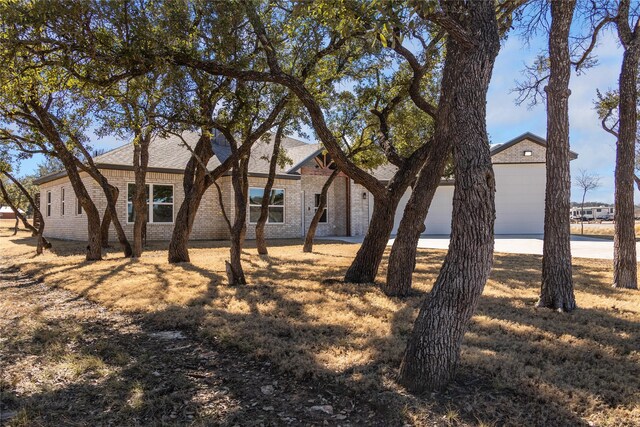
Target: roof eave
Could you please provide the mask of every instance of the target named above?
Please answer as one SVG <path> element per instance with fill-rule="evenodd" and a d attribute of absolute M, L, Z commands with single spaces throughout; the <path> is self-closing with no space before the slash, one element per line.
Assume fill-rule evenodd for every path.
<path fill-rule="evenodd" d="M 325 148 L 319 148 L 311 154 L 295 165 L 288 170 L 287 169 L 287 174 L 295 173 L 296 172 L 307 162 L 323 152 Z"/>

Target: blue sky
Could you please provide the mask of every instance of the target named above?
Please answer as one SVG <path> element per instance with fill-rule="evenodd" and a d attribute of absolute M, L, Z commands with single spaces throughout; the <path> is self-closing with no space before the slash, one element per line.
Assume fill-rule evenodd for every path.
<path fill-rule="evenodd" d="M 615 139 L 602 129 L 593 105 L 597 89 L 603 91 L 616 87 L 620 70 L 622 51 L 614 34 L 609 31 L 604 33 L 599 46 L 594 52 L 599 61 L 598 65 L 579 76 L 572 75 L 570 84 L 571 94 L 569 101 L 570 127 L 570 139 L 571 149 L 579 154 L 579 158 L 571 162 L 572 179 L 576 176 L 581 168 L 601 175 L 601 187 L 587 194 L 587 200 L 606 202 L 613 202 L 614 194 Z M 546 112 L 544 103 L 531 108 L 524 104 L 518 107 L 515 103 L 516 94 L 510 91 L 515 87 L 515 81 L 522 79 L 522 72 L 525 64 L 531 64 L 546 42 L 543 37 L 537 37 L 528 47 L 517 35 L 511 35 L 503 45 L 496 62 L 488 96 L 487 115 L 487 127 L 492 143 L 502 143 L 528 131 L 546 138 Z M 573 185 L 571 200 L 578 201 L 581 197 L 581 190 Z"/>
<path fill-rule="evenodd" d="M 612 32 L 605 32 L 595 53 L 600 63 L 580 76 L 573 75 L 571 80 L 570 113 L 570 134 L 571 148 L 580 155 L 571 165 L 572 177 L 577 176 L 579 169 L 586 169 L 601 176 L 601 187 L 589 193 L 587 199 L 613 203 L 614 191 L 615 138 L 601 129 L 593 104 L 597 88 L 603 91 L 616 86 L 619 73 L 622 53 L 616 38 Z M 546 138 L 546 115 L 544 103 L 531 108 L 526 105 L 517 106 L 515 102 L 516 94 L 512 92 L 516 81 L 522 78 L 522 72 L 525 64 L 530 64 L 547 42 L 542 36 L 535 38 L 527 45 L 513 33 L 503 45 L 496 62 L 488 96 L 487 117 L 487 126 L 492 143 L 500 143 L 508 141 L 525 132 L 530 132 Z M 124 143 L 113 138 L 105 138 L 101 140 L 95 139 L 94 147 L 112 149 Z M 21 175 L 31 173 L 41 159 L 35 158 L 24 162 L 20 168 Z M 579 200 L 582 194 L 577 187 L 572 186 L 572 200 Z"/>

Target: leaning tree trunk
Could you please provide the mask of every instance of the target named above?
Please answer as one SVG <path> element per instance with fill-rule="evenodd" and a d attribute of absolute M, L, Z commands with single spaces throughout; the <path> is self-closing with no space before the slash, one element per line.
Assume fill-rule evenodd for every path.
<path fill-rule="evenodd" d="M 455 87 L 442 86 L 432 148 L 428 159 L 417 179 L 404 211 L 398 230 L 397 235 L 392 246 L 389 258 L 386 282 L 382 284 L 381 288 L 385 294 L 392 296 L 406 296 L 411 288 L 417 253 L 417 247 L 420 236 L 425 230 L 424 224 L 431 203 L 439 184 L 446 165 L 450 159 L 451 151 L 451 141 L 450 132 L 455 125 L 450 120 L 451 107 L 455 93 Z M 451 70 L 455 68 L 455 62 L 450 60 L 443 70 L 443 80 L 448 81 L 451 77 Z"/>
<path fill-rule="evenodd" d="M 445 63 L 454 59 L 456 66 L 449 80 L 443 81 L 442 85 L 453 85 L 458 95 L 454 97 L 450 120 L 457 125 L 452 137 L 455 184 L 453 203 L 452 230 L 450 247 L 435 285 L 423 303 L 416 321 L 401 364 L 399 382 L 414 392 L 441 389 L 452 380 L 459 356 L 462 339 L 476 307 L 491 269 L 494 244 L 493 228 L 495 219 L 495 183 L 486 128 L 486 96 L 494 62 L 500 46 L 493 2 L 469 2 L 466 8 L 469 13 L 463 17 L 471 40 L 463 46 L 454 36 L 449 35 Z"/>
<path fill-rule="evenodd" d="M 14 213 L 16 217 L 16 223 L 14 231 L 15 236 L 17 234 L 18 226 L 20 219 L 23 223 L 23 224 L 27 230 L 31 231 L 33 236 L 38 236 L 38 230 L 30 224 L 28 222 L 25 216 L 21 214 L 19 210 L 16 205 L 11 199 L 2 181 L 0 179 L 0 192 L 5 201 Z M 43 253 L 43 247 L 42 240 L 39 236 L 38 238 L 36 250 L 36 255 L 39 255 Z"/>
<path fill-rule="evenodd" d="M 344 282 L 353 283 L 370 283 L 374 282 L 377 272 L 394 225 L 394 215 L 402 193 L 398 194 L 389 194 L 385 197 L 375 197 L 373 210 L 367 233 L 360 248 L 357 253 L 355 258 L 345 274 Z"/>
<path fill-rule="evenodd" d="M 614 269 L 613 286 L 619 288 L 626 288 L 637 289 L 637 261 L 635 237 L 634 202 L 634 182 L 635 148 L 637 125 L 637 94 L 636 89 L 638 68 L 640 52 L 640 46 L 637 41 L 627 47 L 624 53 L 621 72 L 619 79 L 619 133 L 617 143 L 615 177 L 615 212 L 616 216 L 614 238 Z"/>
<path fill-rule="evenodd" d="M 101 224 L 101 243 L 103 248 L 109 248 L 109 231 L 111 224 L 111 210 L 107 207 L 104 212 Z"/>
<path fill-rule="evenodd" d="M 345 275 L 344 281 L 352 283 L 372 283 L 375 279 L 393 228 L 396 209 L 403 195 L 411 184 L 415 181 L 419 171 L 427 159 L 430 147 L 426 144 L 405 160 L 405 165 L 398 169 L 389 183 L 383 190 L 373 193 L 374 201 L 373 211 L 367 232 L 360 248 Z"/>
<path fill-rule="evenodd" d="M 328 191 L 333 182 L 338 175 L 340 171 L 336 168 L 329 177 L 328 177 L 321 190 L 320 197 L 320 202 L 310 224 L 309 228 L 306 234 L 303 248 L 303 252 L 309 253 L 313 251 L 313 246 L 316 230 L 325 208 L 327 204 L 327 197 Z"/>
<path fill-rule="evenodd" d="M 196 215 L 203 196 L 210 185 L 207 176 L 208 171 L 205 166 L 214 154 L 211 143 L 211 132 L 207 129 L 202 129 L 202 134 L 197 143 L 194 152 L 186 167 L 183 182 L 185 197 L 177 213 L 174 228 L 169 246 L 168 259 L 170 263 L 189 262 L 188 243 Z"/>
<path fill-rule="evenodd" d="M 132 258 L 138 258 L 142 255 L 145 225 L 148 220 L 149 206 L 147 203 L 147 197 L 149 198 L 149 203 L 152 203 L 152 194 L 147 195 L 146 182 L 146 175 L 148 164 L 149 155 L 148 151 L 150 135 L 146 134 L 138 136 L 136 143 L 134 145 L 134 159 L 133 163 L 135 180 L 135 191 L 133 199 L 134 222 L 133 233 L 133 239 Z"/>
<path fill-rule="evenodd" d="M 51 248 L 51 244 L 43 235 L 45 224 L 43 216 L 33 198 L 22 184 L 10 174 L 4 171 L 5 176 L 11 180 L 24 195 L 32 207 L 34 214 L 34 224 L 37 224 L 37 228 L 29 223 L 25 215 L 24 215 L 18 210 L 17 206 L 13 205 L 5 188 L 0 180 L 0 191 L 7 202 L 16 215 L 22 222 L 26 229 L 32 232 L 32 236 L 37 236 L 37 243 L 36 254 L 38 255 L 42 254 L 44 248 Z"/>
<path fill-rule="evenodd" d="M 101 239 L 103 247 L 108 247 L 109 233 L 110 224 L 113 224 L 119 242 L 122 247 L 124 253 L 124 257 L 132 257 L 132 249 L 121 223 L 117 212 L 116 203 L 119 196 L 119 191 L 117 187 L 110 185 L 102 174 L 99 174 L 99 183 L 104 192 L 107 204 L 101 225 Z"/>
<path fill-rule="evenodd" d="M 246 285 L 246 280 L 242 265 L 241 257 L 246 233 L 247 201 L 248 189 L 248 179 L 247 174 L 249 158 L 248 156 L 238 161 L 232 172 L 232 183 L 234 191 L 234 199 L 235 209 L 234 222 L 230 230 L 230 237 L 231 241 L 230 248 L 230 261 L 227 265 L 227 273 L 229 285 Z"/>
<path fill-rule="evenodd" d="M 439 145 L 434 148 L 434 154 L 423 168 L 415 184 L 404 211 L 389 257 L 386 282 L 380 285 L 383 292 L 390 296 L 407 296 L 411 288 L 413 272 L 415 268 L 417 253 L 417 246 L 421 235 L 425 230 L 425 221 L 431 203 L 439 184 L 449 156 L 450 148 L 450 140 L 435 138 L 434 143 Z"/>
<path fill-rule="evenodd" d="M 546 88 L 547 98 L 547 134 L 545 211 L 541 293 L 537 306 L 566 312 L 570 312 L 576 308 L 572 277 L 570 237 L 570 195 L 571 182 L 570 175 L 570 159 L 568 102 L 570 93 L 569 84 L 571 73 L 571 62 L 568 37 L 575 6 L 575 0 L 551 2 L 551 27 L 549 37 L 550 74 L 549 83 Z"/>
<path fill-rule="evenodd" d="M 75 194 L 85 212 L 87 219 L 87 224 L 88 242 L 86 256 L 87 261 L 102 260 L 102 252 L 100 228 L 100 215 L 83 182 L 76 164 L 76 160 L 73 154 L 71 153 L 62 139 L 50 114 L 38 101 L 33 99 L 28 101 L 28 104 L 35 113 L 39 120 L 43 133 L 47 139 L 52 145 L 58 158 L 63 164 L 67 173 Z"/>
<path fill-rule="evenodd" d="M 283 119 L 278 126 L 275 137 L 272 155 L 270 162 L 268 177 L 264 188 L 263 197 L 261 203 L 261 212 L 255 228 L 256 242 L 257 252 L 261 255 L 268 255 L 268 250 L 265 237 L 265 227 L 268 217 L 268 210 L 271 192 L 275 180 L 275 176 L 278 160 L 282 137 L 286 123 L 286 119 Z"/>

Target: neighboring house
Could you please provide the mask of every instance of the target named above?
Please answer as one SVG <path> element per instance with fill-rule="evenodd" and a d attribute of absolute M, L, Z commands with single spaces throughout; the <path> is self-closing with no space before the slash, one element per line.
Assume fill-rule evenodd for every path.
<path fill-rule="evenodd" d="M 12 209 L 8 206 L 3 206 L 1 207 L 0 208 L 0 219 L 16 219 L 16 215 Z M 19 213 L 24 213 L 24 211 L 19 209 Z"/>
<path fill-rule="evenodd" d="M 491 149 L 496 179 L 496 234 L 541 234 L 543 229 L 545 180 L 545 140 L 529 133 Z M 298 238 L 304 236 L 314 214 L 322 187 L 334 165 L 319 144 L 309 144 L 285 136 L 281 146 L 291 162 L 285 167 L 277 170 L 265 233 L 267 238 Z M 184 168 L 191 154 L 178 137 L 157 138 L 151 144 L 147 180 L 150 197 L 147 235 L 149 240 L 166 240 L 170 238 L 176 213 L 184 197 L 182 182 Z M 358 236 L 366 234 L 373 205 L 373 198 L 367 190 L 341 174 L 336 179 L 329 190 L 326 214 L 318 227 L 317 236 Z M 40 186 L 41 208 L 47 224 L 45 234 L 49 237 L 79 240 L 87 239 L 86 218 L 78 203 L 66 174 L 62 172 L 40 178 L 35 182 Z M 121 190 L 116 206 L 125 231 L 130 237 L 133 229 L 131 210 L 134 177 L 132 164 L 133 148 L 131 143 L 94 158 L 95 163 L 110 182 Z M 255 222 L 259 215 L 259 202 L 266 180 L 272 147 L 271 141 L 260 140 L 252 149 L 249 170 L 249 204 L 247 216 L 247 239 L 255 238 Z M 191 236 L 194 240 L 227 238 L 228 234 L 216 188 L 212 186 L 205 194 L 196 217 Z M 453 180 L 444 180 L 435 195 L 426 223 L 428 234 L 450 234 L 453 188 Z M 229 174 L 218 180 L 222 195 L 222 203 L 228 216 L 233 216 L 233 191 Z M 214 155 L 207 168 L 212 169 L 230 156 L 230 148 L 223 138 L 217 136 L 214 142 Z M 99 210 L 104 213 L 107 203 L 101 188 L 82 172 L 83 179 Z M 393 174 L 393 168 L 386 166 L 373 172 L 383 182 Z M 409 190 L 401 202 L 396 215 L 394 233 L 397 228 L 410 193 Z M 199 136 L 195 133 L 184 133 L 183 139 L 193 148 Z"/>

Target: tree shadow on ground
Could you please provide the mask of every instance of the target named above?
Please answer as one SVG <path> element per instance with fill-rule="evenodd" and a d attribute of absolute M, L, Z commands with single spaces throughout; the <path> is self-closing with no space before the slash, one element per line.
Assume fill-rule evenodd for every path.
<path fill-rule="evenodd" d="M 347 394 L 334 384 L 319 380 L 301 382 L 277 369 L 270 362 L 246 358 L 245 354 L 217 346 L 215 342 L 199 342 L 190 338 L 162 339 L 155 334 L 149 323 L 106 312 L 99 307 L 81 300 L 72 301 L 66 291 L 48 289 L 42 283 L 34 301 L 41 302 L 55 294 L 55 301 L 65 301 L 63 310 L 46 309 L 34 317 L 34 302 L 29 300 L 29 307 L 19 314 L 18 328 L 7 329 L 5 323 L 0 325 L 7 338 L 2 360 L 3 412 L 11 414 L 9 425 L 272 425 L 313 423 L 331 425 L 344 424 L 344 418 L 355 424 L 396 425 L 394 418 L 376 418 L 375 409 L 358 397 Z M 312 407 L 330 404 L 332 415 Z M 0 283 L 0 295 L 13 291 Z"/>
<path fill-rule="evenodd" d="M 586 425 L 585 416 L 598 421 L 598 413 L 621 424 L 638 422 L 637 397 L 632 390 L 638 390 L 638 362 L 632 350 L 638 348 L 637 317 L 606 308 L 581 309 L 570 316 L 532 308 L 539 281 L 540 257 L 497 254 L 490 286 L 492 292 L 482 297 L 478 311 L 465 338 L 459 373 L 451 387 L 445 392 L 416 397 L 407 394 L 393 382 L 419 305 L 437 275 L 444 251 L 419 251 L 415 291 L 406 299 L 387 298 L 373 284 L 357 285 L 338 282 L 322 283 L 326 277 L 341 277 L 345 267 L 339 262 L 326 262 L 339 256 L 318 243 L 316 254 L 292 261 L 275 253 L 267 257 L 259 257 L 247 251 L 244 256 L 250 285 L 233 288 L 226 286 L 217 272 L 201 265 L 181 264 L 175 268 L 199 275 L 208 284 L 184 304 L 167 304 L 166 270 L 155 265 L 148 272 L 159 284 L 154 301 L 160 307 L 140 315 L 141 324 L 150 330 L 181 329 L 197 337 L 202 345 L 237 353 L 242 363 L 261 363 L 287 384 L 287 391 L 311 386 L 329 403 L 338 407 L 345 396 L 355 399 L 373 415 L 368 424 L 476 424 L 480 422 L 504 425 Z M 605 267 L 590 269 L 583 264 L 574 267 L 580 292 L 604 298 L 619 295 L 601 284 L 609 273 Z M 97 275 L 96 286 L 104 287 L 108 280 Z M 623 375 L 635 375 L 627 387 Z M 621 366 L 620 373 L 612 374 L 611 366 Z M 498 290 L 509 297 L 496 297 Z M 610 330 L 618 337 L 608 338 Z M 310 417 L 309 412 L 296 415 Z"/>

